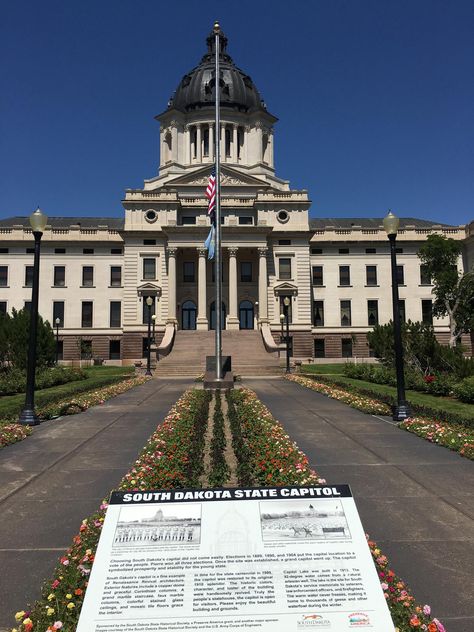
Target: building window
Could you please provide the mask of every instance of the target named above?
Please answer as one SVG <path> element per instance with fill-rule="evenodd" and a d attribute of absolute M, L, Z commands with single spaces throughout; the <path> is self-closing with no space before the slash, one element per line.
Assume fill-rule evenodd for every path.
<path fill-rule="evenodd" d="M 110 301 L 110 327 L 112 328 L 121 326 L 121 301 Z"/>
<path fill-rule="evenodd" d="M 368 300 L 368 325 L 372 327 L 378 324 L 379 320 L 378 311 L 378 300 Z"/>
<path fill-rule="evenodd" d="M 324 326 L 324 302 L 319 300 L 313 302 L 313 323 L 315 327 L 320 327 Z"/>
<path fill-rule="evenodd" d="M 85 287 L 93 287 L 94 283 L 94 268 L 91 266 L 83 266 L 82 271 L 82 286 Z"/>
<path fill-rule="evenodd" d="M 196 216 L 182 216 L 181 220 L 181 224 L 184 226 L 185 225 L 196 225 Z"/>
<path fill-rule="evenodd" d="M 121 287 L 122 283 L 122 267 L 120 266 L 111 266 L 111 270 L 110 283 L 111 287 Z"/>
<path fill-rule="evenodd" d="M 8 266 L 6 266 L 2 265 L 1 267 L 0 265 L 0 287 L 7 287 L 8 285 Z"/>
<path fill-rule="evenodd" d="M 186 261 L 184 262 L 183 263 L 183 282 L 194 283 L 195 281 L 195 266 L 193 261 Z"/>
<path fill-rule="evenodd" d="M 82 303 L 81 326 L 84 328 L 93 327 L 93 301 L 83 301 Z"/>
<path fill-rule="evenodd" d="M 288 311 L 288 320 L 290 324 L 292 321 L 292 298 L 291 296 L 287 297 L 290 299 L 289 305 L 286 309 L 284 303 L 285 296 L 280 296 L 280 314 L 285 314 L 285 309 L 289 310 Z"/>
<path fill-rule="evenodd" d="M 7 314 L 7 302 L 5 301 L 0 301 L 0 314 Z"/>
<path fill-rule="evenodd" d="M 323 254 L 323 250 L 320 248 L 311 248 L 311 255 L 321 255 Z"/>
<path fill-rule="evenodd" d="M 253 218 L 250 216 L 239 216 L 238 221 L 240 226 L 241 225 L 253 225 Z"/>
<path fill-rule="evenodd" d="M 241 282 L 252 282 L 252 263 L 250 262 L 241 262 Z"/>
<path fill-rule="evenodd" d="M 64 301 L 53 301 L 53 327 L 56 328 L 56 319 L 59 319 L 58 327 L 64 328 Z"/>
<path fill-rule="evenodd" d="M 341 326 L 346 327 L 351 326 L 351 300 L 341 300 L 340 303 Z"/>
<path fill-rule="evenodd" d="M 278 245 L 283 246 L 287 246 L 291 245 L 291 240 L 289 239 L 279 239 L 278 241 Z"/>
<path fill-rule="evenodd" d="M 229 158 L 230 156 L 231 158 L 231 131 L 228 127 L 225 130 L 225 156 Z"/>
<path fill-rule="evenodd" d="M 203 156 L 208 157 L 209 155 L 209 128 L 210 127 L 206 126 L 203 131 Z"/>
<path fill-rule="evenodd" d="M 53 281 L 54 286 L 57 287 L 64 287 L 65 285 L 65 266 L 54 266 Z"/>
<path fill-rule="evenodd" d="M 279 257 L 279 280 L 289 280 L 292 278 L 291 273 L 291 258 L 287 258 Z"/>
<path fill-rule="evenodd" d="M 402 265 L 397 265 L 396 268 L 397 284 L 400 285 L 404 285 L 404 266 Z"/>
<path fill-rule="evenodd" d="M 143 280 L 156 280 L 156 258 L 143 258 Z"/>
<path fill-rule="evenodd" d="M 323 278 L 323 266 L 313 266 L 312 269 L 312 281 L 314 286 L 323 286 L 324 283 Z"/>
<path fill-rule="evenodd" d="M 142 323 L 144 324 L 148 324 L 148 306 L 146 303 L 146 298 L 148 297 L 143 297 L 142 304 L 143 304 L 142 319 Z M 152 316 L 156 314 L 156 298 L 152 296 L 153 302 L 151 306 L 151 312 L 150 316 Z"/>
<path fill-rule="evenodd" d="M 326 357 L 325 352 L 325 340 L 323 339 L 315 339 L 314 342 L 314 357 L 317 358 L 324 358 Z"/>
<path fill-rule="evenodd" d="M 92 248 L 83 248 L 83 254 L 85 254 L 89 255 L 94 254 L 94 249 Z"/>
<path fill-rule="evenodd" d="M 123 254 L 123 250 L 120 248 L 112 248 L 110 251 L 111 254 L 114 255 L 121 255 Z"/>
<path fill-rule="evenodd" d="M 0 247 L 0 254 L 8 254 L 9 252 L 9 248 L 4 247 Z"/>
<path fill-rule="evenodd" d="M 143 241 L 143 245 L 149 246 L 153 246 L 156 245 L 156 239 L 144 239 Z"/>
<path fill-rule="evenodd" d="M 366 248 L 365 251 L 366 254 L 376 254 L 376 248 Z"/>
<path fill-rule="evenodd" d="M 366 265 L 366 285 L 369 286 L 377 286 L 377 266 L 370 265 Z"/>
<path fill-rule="evenodd" d="M 431 298 L 426 300 L 422 300 L 422 321 L 423 323 L 432 325 L 433 323 L 433 313 L 432 302 Z"/>
<path fill-rule="evenodd" d="M 25 269 L 25 281 L 24 283 L 25 287 L 32 287 L 33 285 L 33 276 L 34 266 L 26 266 Z"/>
<path fill-rule="evenodd" d="M 55 248 L 54 250 L 54 254 L 66 254 L 66 249 L 64 248 Z M 32 249 L 33 251 L 34 253 L 34 249 Z"/>
<path fill-rule="evenodd" d="M 350 266 L 339 266 L 339 285 L 342 286 L 350 286 Z"/>
<path fill-rule="evenodd" d="M 427 266 L 422 264 L 421 266 L 420 264 L 420 284 L 423 285 L 431 285 L 431 277 L 428 271 L 428 267 Z"/>
<path fill-rule="evenodd" d="M 112 360 L 120 360 L 121 358 L 121 341 L 119 340 L 110 340 L 109 343 L 109 359 Z"/>
<path fill-rule="evenodd" d="M 35 250 L 34 248 L 26 248 L 26 254 L 34 254 Z"/>
<path fill-rule="evenodd" d="M 32 303 L 31 301 L 24 301 L 24 309 L 30 313 L 31 313 L 31 309 Z"/>
<path fill-rule="evenodd" d="M 349 254 L 349 248 L 340 248 L 338 251 L 339 254 Z"/>
<path fill-rule="evenodd" d="M 342 338 L 341 343 L 341 347 L 342 357 L 344 358 L 348 358 L 352 357 L 353 353 L 352 348 L 353 347 L 351 338 Z"/>
<path fill-rule="evenodd" d="M 399 310 L 401 324 L 406 322 L 405 299 L 399 299 Z"/>

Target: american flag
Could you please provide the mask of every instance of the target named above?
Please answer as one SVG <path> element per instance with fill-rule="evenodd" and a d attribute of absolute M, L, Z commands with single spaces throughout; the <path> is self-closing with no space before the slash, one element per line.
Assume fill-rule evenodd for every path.
<path fill-rule="evenodd" d="M 212 172 L 211 172 L 205 194 L 208 199 L 208 214 L 210 217 L 212 225 L 215 225 L 215 217 L 216 195 L 216 174 L 214 168 Z"/>

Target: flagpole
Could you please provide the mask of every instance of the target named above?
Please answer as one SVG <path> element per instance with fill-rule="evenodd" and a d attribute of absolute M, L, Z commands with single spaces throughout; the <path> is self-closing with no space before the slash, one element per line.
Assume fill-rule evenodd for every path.
<path fill-rule="evenodd" d="M 216 375 L 216 380 L 222 380 L 222 269 L 221 244 L 221 219 L 220 196 L 220 77 L 219 66 L 220 44 L 220 27 L 217 21 L 214 23 L 215 45 L 215 161 L 216 183 L 216 205 L 215 209 L 216 225 L 215 250 L 215 277 L 216 287 L 215 312 L 216 318 L 215 341 Z"/>

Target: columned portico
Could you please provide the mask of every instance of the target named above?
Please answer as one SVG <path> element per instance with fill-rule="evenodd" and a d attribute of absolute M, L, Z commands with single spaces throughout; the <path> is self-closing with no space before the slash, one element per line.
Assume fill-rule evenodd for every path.
<path fill-rule="evenodd" d="M 204 248 L 197 248 L 199 258 L 198 265 L 198 310 L 196 326 L 197 330 L 208 330 L 208 321 L 206 311 L 207 299 L 206 295 L 207 275 L 207 250 Z"/>
<path fill-rule="evenodd" d="M 258 283 L 259 293 L 259 322 L 268 322 L 268 298 L 267 293 L 268 289 L 267 268 L 267 259 L 268 247 L 258 247 L 259 257 L 259 279 Z"/>
<path fill-rule="evenodd" d="M 237 256 L 238 248 L 233 247 L 228 248 L 229 260 L 229 311 L 227 319 L 227 328 L 230 330 L 234 329 L 239 329 L 239 320 L 237 310 L 238 297 L 237 278 Z"/>
<path fill-rule="evenodd" d="M 167 247 L 168 261 L 168 315 L 167 322 L 175 324 L 177 323 L 176 307 L 177 307 L 176 290 L 176 259 L 177 247 Z"/>

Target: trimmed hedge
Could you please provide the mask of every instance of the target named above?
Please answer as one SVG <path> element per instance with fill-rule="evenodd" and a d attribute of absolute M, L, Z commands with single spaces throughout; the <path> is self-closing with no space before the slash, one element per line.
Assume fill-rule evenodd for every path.
<path fill-rule="evenodd" d="M 457 384 L 454 389 L 454 393 L 459 400 L 466 403 L 474 403 L 474 376 L 466 378 Z"/>
<path fill-rule="evenodd" d="M 35 381 L 35 387 L 39 390 L 56 386 L 74 381 L 82 380 L 87 378 L 86 372 L 80 369 L 65 367 L 51 367 L 37 371 Z M 0 396 L 21 393 L 25 393 L 26 389 L 26 372 L 22 370 L 12 368 L 1 372 L 0 375 Z"/>

